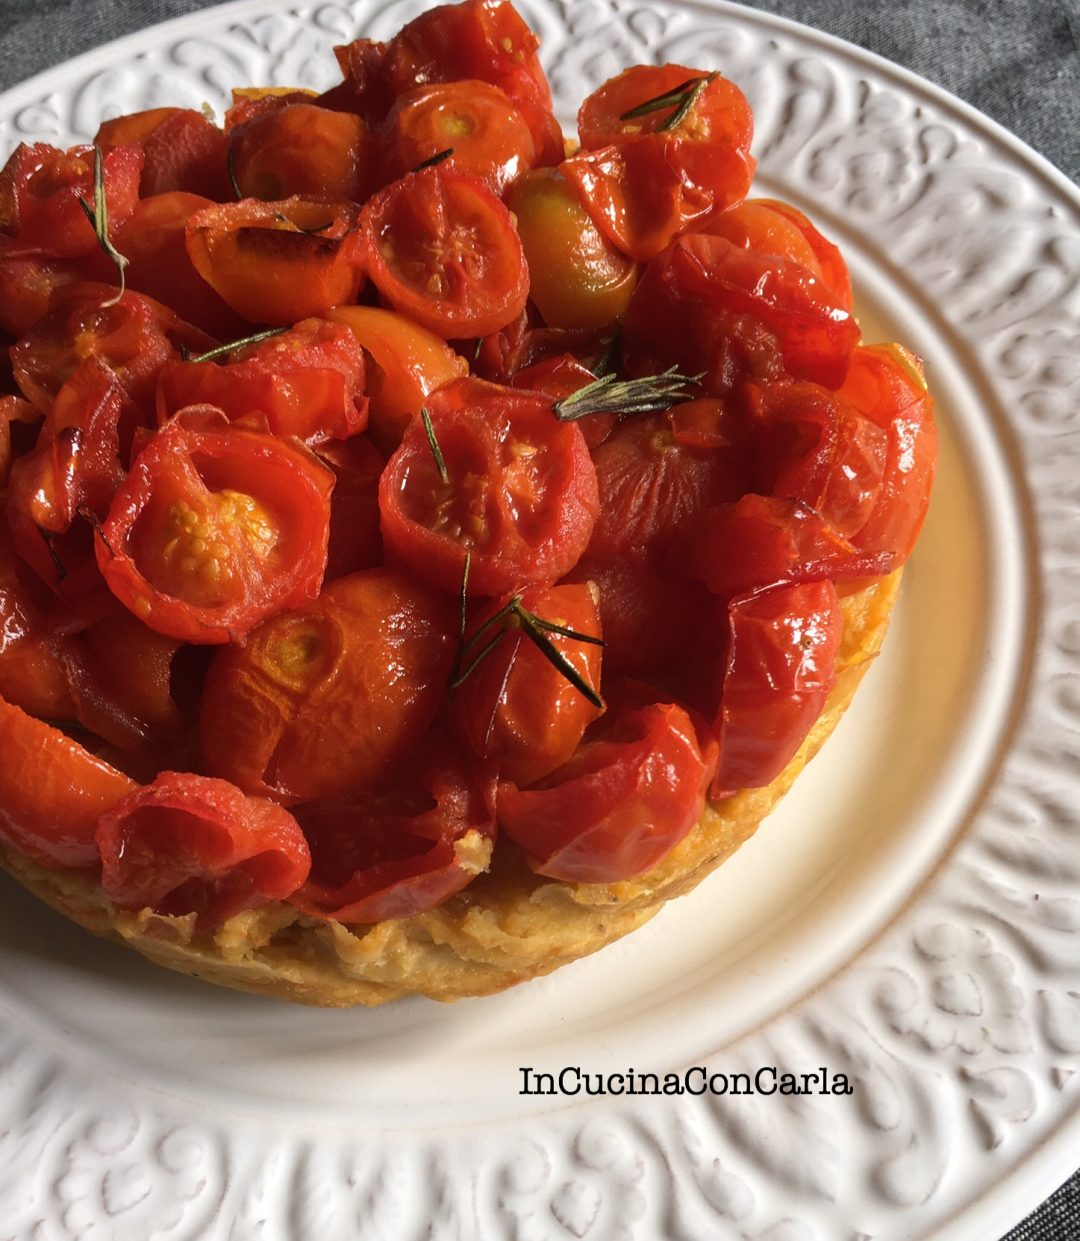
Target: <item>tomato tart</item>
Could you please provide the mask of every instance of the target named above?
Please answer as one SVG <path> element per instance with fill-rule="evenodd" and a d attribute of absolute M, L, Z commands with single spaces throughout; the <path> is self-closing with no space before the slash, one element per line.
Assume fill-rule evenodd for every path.
<path fill-rule="evenodd" d="M 920 360 L 901 345 L 862 340 L 844 258 L 801 211 L 753 195 L 752 112 L 740 89 L 716 69 L 637 65 L 584 99 L 572 142 L 556 120 L 535 37 L 507 0 L 471 0 L 429 9 L 384 43 L 362 38 L 336 50 L 342 81 L 324 93 L 239 86 L 221 127 L 205 114 L 167 106 L 106 121 L 88 146 L 20 145 L 0 173 L 0 329 L 6 346 L 0 412 L 0 862 L 19 881 L 63 914 L 165 966 L 233 987 L 316 1005 L 376 1004 L 410 993 L 448 1000 L 498 991 L 601 949 L 695 886 L 754 831 L 832 730 L 878 649 L 928 504 L 938 442 Z"/>

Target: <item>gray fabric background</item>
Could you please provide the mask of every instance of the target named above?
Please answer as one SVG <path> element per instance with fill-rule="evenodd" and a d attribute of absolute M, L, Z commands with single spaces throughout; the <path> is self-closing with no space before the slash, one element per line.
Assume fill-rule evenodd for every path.
<path fill-rule="evenodd" d="M 955 93 L 1015 133 L 1073 179 L 1080 182 L 1080 0 L 910 0 L 753 0 L 751 6 L 820 28 L 904 65 Z M 109 39 L 166 19 L 209 7 L 208 0 L 0 0 L 0 90 Z M 1080 1236 L 1080 1172 L 1032 1216 L 1007 1235 L 1006 1241 L 1076 1241 Z"/>

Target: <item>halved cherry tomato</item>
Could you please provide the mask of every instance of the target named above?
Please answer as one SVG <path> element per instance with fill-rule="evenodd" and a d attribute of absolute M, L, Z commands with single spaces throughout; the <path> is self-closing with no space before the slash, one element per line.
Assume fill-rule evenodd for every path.
<path fill-rule="evenodd" d="M 845 626 L 835 585 L 827 580 L 784 586 L 731 601 L 727 652 L 723 665 L 721 697 L 715 723 L 719 746 L 719 759 L 711 795 L 719 799 L 738 789 L 765 787 L 786 767 L 819 716 L 836 678 L 835 664 Z"/>
<path fill-rule="evenodd" d="M 508 597 L 502 596 L 480 612 L 470 627 L 460 662 L 467 664 L 478 657 L 488 643 L 498 640 L 452 695 L 451 716 L 459 733 L 477 756 L 497 763 L 501 776 L 522 787 L 534 783 L 570 759 L 588 725 L 602 714 L 525 634 L 516 613 L 504 613 Z M 564 585 L 531 588 L 521 593 L 521 606 L 544 621 L 599 639 L 600 627 L 596 603 L 587 585 Z M 544 636 L 594 691 L 600 691 L 601 646 L 545 629 Z"/>
<path fill-rule="evenodd" d="M 363 214 L 364 251 L 369 277 L 391 306 L 447 340 L 487 335 L 510 323 L 523 309 L 528 296 L 529 278 L 524 253 L 508 209 L 490 189 L 471 178 L 437 164 L 393 183 L 370 200 Z"/>
<path fill-rule="evenodd" d="M 378 307 L 350 306 L 334 308 L 327 317 L 350 328 L 370 359 L 366 389 L 370 404 L 370 435 L 384 452 L 390 453 L 397 447 L 408 424 L 419 413 L 429 393 L 467 373 L 469 365 L 445 341 L 405 316 Z"/>
<path fill-rule="evenodd" d="M 541 875 L 574 883 L 611 883 L 641 874 L 657 864 L 694 827 L 703 810 L 706 789 L 714 771 L 715 750 L 702 745 L 688 713 L 675 704 L 655 704 L 612 720 L 602 739 L 585 742 L 565 765 L 530 790 L 521 790 L 506 781 L 499 785 L 498 812 L 500 826 L 524 851 L 532 869 Z"/>
<path fill-rule="evenodd" d="M 789 260 L 742 249 L 721 237 L 699 234 L 682 237 L 648 265 L 638 285 L 625 320 L 622 341 L 622 357 L 634 375 L 657 373 L 674 364 L 689 374 L 704 372 L 703 384 L 710 393 L 724 395 L 744 380 L 778 379 L 785 374 L 836 389 L 842 384 L 860 331 L 851 316 L 813 273 Z"/>
<path fill-rule="evenodd" d="M 197 408 L 173 419 L 147 440 L 115 498 L 94 545 L 98 564 L 110 589 L 138 618 L 159 632 L 190 642 L 221 643 L 241 638 L 261 619 L 281 609 L 297 606 L 318 594 L 326 561 L 332 473 L 299 444 L 270 435 L 229 426 L 219 412 L 201 413 Z"/>
<path fill-rule="evenodd" d="M 592 222 L 576 191 L 558 169 L 538 169 L 518 179 L 509 193 L 508 204 L 514 214 L 529 269 L 530 295 L 548 327 L 595 330 L 614 326 L 623 318 L 639 274 L 637 265 L 613 248 Z"/>
<path fill-rule="evenodd" d="M 271 114 L 294 104 L 312 105 L 318 103 L 319 93 L 305 88 L 287 87 L 238 87 L 231 90 L 232 104 L 225 113 L 224 122 L 225 134 L 229 136 L 240 127 L 261 116 Z"/>
<path fill-rule="evenodd" d="M 311 856 L 299 825 L 285 809 L 265 799 L 247 797 L 225 781 L 187 773 L 164 771 L 150 784 L 130 794 L 101 816 L 96 838 L 102 860 L 102 883 L 106 896 L 119 908 L 135 910 L 149 908 L 162 915 L 183 916 L 195 913 L 200 929 L 214 929 L 235 915 L 290 896 L 307 879 Z"/>
<path fill-rule="evenodd" d="M 334 471 L 335 481 L 332 496 L 326 582 L 382 564 L 383 555 L 378 498 L 379 482 L 386 458 L 366 435 L 360 434 L 346 441 L 332 441 L 319 446 L 316 451 L 320 459 Z"/>
<path fill-rule="evenodd" d="M 47 639 L 39 609 L 18 575 L 15 557 L 5 529 L 0 523 L 0 695 L 8 702 L 33 715 L 55 719 L 74 718 L 74 707 L 64 673 Z"/>
<path fill-rule="evenodd" d="M 397 100 L 383 127 L 383 142 L 387 152 L 385 174 L 387 181 L 400 177 L 449 150 L 448 165 L 485 183 L 500 196 L 515 178 L 534 166 L 537 157 L 534 139 L 520 112 L 501 89 L 482 80 L 424 84 L 404 93 Z"/>
<path fill-rule="evenodd" d="M 0 752 L 5 757 L 0 764 L 0 842 L 47 867 L 88 868 L 98 865 L 99 857 L 95 836 L 99 816 L 137 787 L 130 778 L 98 758 L 59 731 L 0 698 Z"/>
<path fill-rule="evenodd" d="M 435 907 L 460 890 L 489 866 L 495 829 L 492 813 L 493 791 L 469 772 L 461 761 L 437 745 L 434 752 L 409 778 L 381 789 L 358 801 L 323 801 L 296 808 L 295 813 L 309 841 L 312 857 L 310 881 L 289 900 L 309 916 L 333 919 L 346 924 L 369 923 L 413 916 Z"/>
<path fill-rule="evenodd" d="M 600 504 L 595 471 L 580 429 L 572 423 L 559 423 L 552 415 L 549 399 L 468 378 L 442 388 L 429 399 L 428 408 L 448 476 L 443 482 L 421 418 L 414 419 L 383 473 L 379 491 L 382 528 L 387 551 L 424 581 L 446 592 L 460 589 L 466 553 L 470 556 L 469 594 L 492 596 L 534 583 L 552 583 L 567 573 L 581 556 L 594 526 Z"/>
<path fill-rule="evenodd" d="M 125 115 L 102 122 L 94 141 L 106 151 L 132 143 L 141 148 L 145 156 L 139 186 L 141 196 L 147 197 L 175 191 L 187 192 L 213 199 L 222 199 L 231 195 L 226 166 L 226 145 L 224 133 L 201 111 L 171 107 L 162 107 Z"/>
<path fill-rule="evenodd" d="M 94 205 L 94 148 L 80 145 L 64 152 L 46 144 L 19 145 L 0 173 L 0 226 L 24 244 L 38 246 L 44 253 L 61 257 L 83 256 L 98 247 L 95 231 L 81 204 Z M 103 157 L 103 176 L 110 236 L 130 214 L 138 197 L 143 154 L 139 146 L 129 145 L 109 150 Z"/>
<path fill-rule="evenodd" d="M 263 106 L 242 123 L 232 125 L 228 136 L 233 173 L 243 196 L 272 201 L 299 195 L 329 200 L 363 202 L 378 185 L 379 146 L 362 118 L 350 113 L 333 111 L 286 95 L 275 100 L 276 106 Z"/>
<path fill-rule="evenodd" d="M 167 363 L 161 372 L 158 389 L 159 421 L 188 405 L 207 404 L 220 408 L 232 421 L 259 416 L 273 434 L 298 437 L 311 445 L 329 439 L 346 439 L 364 429 L 367 421 L 367 401 L 364 395 L 364 358 L 360 346 L 346 326 L 313 317 L 282 333 L 236 351 L 221 361 Z"/>
<path fill-rule="evenodd" d="M 248 792 L 269 795 L 288 803 L 360 793 L 391 777 L 427 731 L 443 699 L 454 655 L 456 619 L 454 606 L 394 570 L 374 569 L 328 583 L 318 599 L 304 608 L 274 617 L 250 632 L 245 645 L 224 648 L 210 665 L 200 709 L 200 745 L 207 770 L 229 779 Z"/>
<path fill-rule="evenodd" d="M 295 197 L 278 202 L 263 202 L 252 199 L 209 207 L 192 215 L 186 227 L 186 248 L 197 271 L 233 309 L 251 322 L 288 326 L 302 319 L 322 315 L 332 307 L 355 300 L 364 280 L 362 249 L 356 207 L 344 201 L 325 202 L 315 198 Z"/>
<path fill-rule="evenodd" d="M 25 334 L 47 311 L 52 297 L 59 288 L 82 279 L 78 261 L 52 257 L 35 248 L 26 246 L 11 237 L 0 235 L 0 330 L 17 338 Z"/>

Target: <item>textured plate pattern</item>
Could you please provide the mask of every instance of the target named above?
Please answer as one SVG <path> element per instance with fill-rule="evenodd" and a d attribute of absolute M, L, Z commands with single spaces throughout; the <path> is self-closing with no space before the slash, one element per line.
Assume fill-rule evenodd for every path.
<path fill-rule="evenodd" d="M 816 34 L 735 7 L 664 0 L 530 0 L 520 6 L 541 34 L 557 97 L 568 109 L 602 78 L 641 59 L 722 66 L 750 94 L 758 120 L 757 155 L 773 186 L 876 242 L 878 260 L 907 295 L 918 298 L 977 386 L 1023 495 L 1035 641 L 1000 764 L 987 781 L 977 815 L 909 907 L 833 979 L 758 1032 L 723 1050 L 723 1070 L 827 1064 L 857 1085 L 848 1107 L 812 1096 L 590 1101 L 521 1123 L 410 1137 L 307 1126 L 302 1119 L 228 1114 L 67 1062 L 60 1047 L 13 1006 L 0 1023 L 0 1184 L 5 1238 L 227 1238 L 231 1241 L 331 1238 L 687 1238 L 817 1241 L 997 1236 L 1024 1207 L 996 1188 L 1047 1142 L 1028 1204 L 1069 1168 L 1080 1044 L 1080 826 L 1080 471 L 1080 232 L 1076 196 L 1064 180 L 974 113 L 900 71 Z M 330 84 L 329 46 L 363 30 L 385 36 L 423 6 L 412 3 L 255 7 L 250 1 L 152 31 L 28 83 L 0 101 L 0 147 L 24 138 L 65 142 L 93 133 L 101 116 L 165 103 L 222 105 L 233 83 Z"/>

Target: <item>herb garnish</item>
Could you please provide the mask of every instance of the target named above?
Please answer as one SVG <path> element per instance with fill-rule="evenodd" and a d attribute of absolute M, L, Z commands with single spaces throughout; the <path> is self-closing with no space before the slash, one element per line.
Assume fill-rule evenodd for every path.
<path fill-rule="evenodd" d="M 716 71 L 705 76 L 689 79 L 663 94 L 650 99 L 620 115 L 620 121 L 633 120 L 666 108 L 676 109 L 670 117 L 658 126 L 655 132 L 669 131 L 679 125 L 689 112 L 707 86 L 720 75 Z"/>
<path fill-rule="evenodd" d="M 627 380 L 620 380 L 613 374 L 603 376 L 552 405 L 552 410 L 559 421 L 572 421 L 595 413 L 610 412 L 622 417 L 639 413 L 659 411 L 695 398 L 694 389 L 705 373 L 689 376 L 681 374 L 674 365 L 660 374 Z"/>
<path fill-rule="evenodd" d="M 93 175 L 93 207 L 80 195 L 77 200 L 92 226 L 99 246 L 116 266 L 119 278 L 119 289 L 116 296 L 102 303 L 102 307 L 110 307 L 118 304 L 123 297 L 126 286 L 125 270 L 129 260 L 115 249 L 109 237 L 107 206 L 104 172 L 103 153 L 101 147 L 95 143 L 94 149 Z"/>
<path fill-rule="evenodd" d="M 289 327 L 283 326 L 266 330 L 227 344 L 216 347 L 204 353 L 183 359 L 192 363 L 200 363 L 213 360 L 219 357 L 227 355 L 246 347 L 281 334 L 289 330 Z"/>
<path fill-rule="evenodd" d="M 235 174 L 234 162 L 235 152 L 234 144 L 230 143 L 227 150 L 226 162 L 227 174 L 237 200 L 242 200 L 244 196 Z"/>
<path fill-rule="evenodd" d="M 450 480 L 444 457 L 437 439 L 435 433 L 430 414 L 426 407 L 422 407 L 420 412 L 424 427 L 440 478 L 444 484 L 448 484 Z"/>
<path fill-rule="evenodd" d="M 437 153 L 420 163 L 410 170 L 412 174 L 440 164 L 454 155 L 454 148 L 448 148 Z"/>

